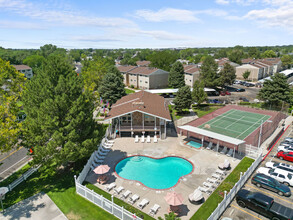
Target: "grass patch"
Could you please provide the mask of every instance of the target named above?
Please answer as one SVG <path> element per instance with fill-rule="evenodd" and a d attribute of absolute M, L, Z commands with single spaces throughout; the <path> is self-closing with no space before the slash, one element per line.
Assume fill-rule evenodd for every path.
<path fill-rule="evenodd" d="M 136 92 L 130 89 L 126 88 L 125 89 L 126 94 L 129 94 L 134 93 Z"/>
<path fill-rule="evenodd" d="M 180 113 L 177 112 L 174 108 L 174 106 L 170 105 L 168 105 L 169 109 L 170 112 L 173 120 L 173 122 L 175 118 L 176 120 L 180 119 L 189 114 L 190 114 L 189 109 L 182 109 L 184 110 Z"/>
<path fill-rule="evenodd" d="M 123 201 L 115 197 L 114 198 L 114 203 L 115 203 L 120 206 L 123 206 L 124 208 L 132 213 L 134 213 L 139 217 L 144 219 L 145 220 L 153 220 L 155 219 L 146 214 L 138 209 Z M 85 185 L 90 189 L 94 190 L 97 193 L 101 195 L 111 201 L 111 194 L 108 193 L 93 185 L 89 183 Z"/>
<path fill-rule="evenodd" d="M 199 118 L 204 116 L 224 106 L 221 105 L 219 106 L 214 105 L 216 106 L 204 105 L 199 105 L 201 106 L 197 106 L 193 107 L 193 111 L 196 113 Z"/>
<path fill-rule="evenodd" d="M 217 207 L 219 202 L 220 203 L 223 199 L 224 191 L 225 191 L 229 192 L 238 181 L 240 177 L 240 172 L 245 172 L 251 165 L 254 161 L 253 159 L 246 157 L 241 160 L 241 161 L 236 167 L 230 174 L 219 186 L 209 197 L 204 203 L 192 217 L 191 219 L 194 220 L 204 220 L 208 219 L 208 218 Z"/>

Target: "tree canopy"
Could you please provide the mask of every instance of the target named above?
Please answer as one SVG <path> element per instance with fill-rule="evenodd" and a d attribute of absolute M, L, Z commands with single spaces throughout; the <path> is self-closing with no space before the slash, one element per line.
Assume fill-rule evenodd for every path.
<path fill-rule="evenodd" d="M 263 87 L 259 92 L 258 95 L 259 98 L 271 104 L 276 105 L 283 101 L 289 103 L 291 100 L 291 90 L 288 83 L 287 84 L 287 79 L 285 75 L 281 73 L 276 73 L 275 75 L 271 76 L 271 80 L 265 80 Z"/>
<path fill-rule="evenodd" d="M 233 83 L 236 78 L 236 71 L 229 63 L 225 63 L 223 68 L 219 73 L 219 85 L 222 87 L 233 84 Z"/>
<path fill-rule="evenodd" d="M 182 112 L 184 108 L 185 109 L 189 109 L 190 106 L 192 102 L 192 97 L 191 93 L 190 88 L 189 86 L 185 86 L 180 88 L 179 89 L 174 100 L 175 108 L 178 112 Z"/>
<path fill-rule="evenodd" d="M 21 106 L 17 103 L 21 100 L 22 94 L 24 87 L 25 79 L 24 74 L 18 72 L 14 67 L 9 64 L 9 62 L 5 61 L 0 58 L 0 151 L 3 152 L 11 150 L 12 146 L 16 143 L 20 135 L 22 124 L 17 121 L 17 116 L 19 112 Z"/>
<path fill-rule="evenodd" d="M 203 82 L 205 87 L 207 87 L 214 88 L 218 86 L 219 82 L 219 77 L 217 73 L 218 71 L 218 65 L 215 61 L 213 57 L 209 56 L 207 56 L 200 68 L 200 78 Z"/>
<path fill-rule="evenodd" d="M 125 86 L 123 82 L 123 77 L 122 75 L 116 67 L 113 67 L 109 68 L 101 83 L 101 84 L 98 90 L 100 95 L 101 96 L 103 100 L 107 100 L 111 104 L 115 103 L 117 100 L 126 95 L 125 89 L 124 88 Z"/>
<path fill-rule="evenodd" d="M 27 147 L 33 147 L 34 153 L 34 158 L 33 163 L 37 164 L 54 165 L 58 166 L 66 164 L 88 156 L 96 149 L 100 139 L 99 129 L 101 128 L 93 119 L 93 114 L 94 106 L 92 93 L 84 89 L 83 79 L 74 72 L 66 59 L 59 55 L 57 56 L 49 56 L 36 76 L 29 81 L 23 95 L 24 109 L 27 115 L 24 125 L 24 145 Z"/>
<path fill-rule="evenodd" d="M 261 57 L 264 58 L 272 58 L 277 57 L 276 53 L 272 50 L 266 50 L 265 52 L 261 54 Z"/>
<path fill-rule="evenodd" d="M 166 50 L 162 51 L 156 52 L 148 57 L 148 61 L 149 59 L 151 62 L 150 66 L 165 70 L 166 71 L 170 71 L 171 65 L 177 60 L 178 56 L 174 52 L 170 51 L 167 51 Z"/>
<path fill-rule="evenodd" d="M 196 80 L 193 85 L 192 97 L 193 101 L 194 101 L 199 105 L 206 100 L 207 96 L 206 92 L 204 90 L 204 85 L 202 81 Z"/>
<path fill-rule="evenodd" d="M 23 64 L 25 64 L 32 68 L 33 70 L 34 71 L 42 65 L 42 64 L 45 60 L 46 59 L 42 56 L 38 55 L 32 55 L 27 57 L 23 60 Z"/>
<path fill-rule="evenodd" d="M 168 81 L 168 83 L 169 87 L 176 88 L 180 88 L 184 86 L 185 86 L 184 75 L 184 70 L 183 66 L 181 62 L 177 61 L 172 66 L 170 70 Z"/>

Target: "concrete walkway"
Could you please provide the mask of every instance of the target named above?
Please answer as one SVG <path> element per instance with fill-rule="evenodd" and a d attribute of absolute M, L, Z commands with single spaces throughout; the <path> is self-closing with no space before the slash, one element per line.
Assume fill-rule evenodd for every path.
<path fill-rule="evenodd" d="M 53 220 L 67 220 L 66 216 L 65 216 L 50 198 L 49 196 L 43 193 L 39 193 L 12 206 L 7 209 L 6 209 L 4 214 L 0 213 L 0 219 L 3 220 L 16 220 L 14 219 L 21 220 L 29 219 L 32 220 L 44 220 L 48 219 Z"/>

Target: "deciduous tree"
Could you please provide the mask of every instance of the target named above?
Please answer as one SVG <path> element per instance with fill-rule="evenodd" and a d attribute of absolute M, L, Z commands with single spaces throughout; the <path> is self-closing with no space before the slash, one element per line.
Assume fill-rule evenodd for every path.
<path fill-rule="evenodd" d="M 265 52 L 261 54 L 261 57 L 264 58 L 272 58 L 277 57 L 276 53 L 272 50 L 266 50 Z"/>
<path fill-rule="evenodd" d="M 169 87 L 176 88 L 180 88 L 184 86 L 185 86 L 184 77 L 184 69 L 182 63 L 181 63 L 178 61 L 173 64 L 169 74 L 168 83 Z"/>
<path fill-rule="evenodd" d="M 251 72 L 248 70 L 246 70 L 242 75 L 245 80 L 247 80 L 249 77 Z"/>

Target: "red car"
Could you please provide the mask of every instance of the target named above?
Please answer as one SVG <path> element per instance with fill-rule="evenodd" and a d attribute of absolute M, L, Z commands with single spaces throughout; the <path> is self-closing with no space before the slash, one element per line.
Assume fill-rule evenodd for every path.
<path fill-rule="evenodd" d="M 289 161 L 293 162 L 293 152 L 287 152 L 279 151 L 277 154 L 277 158 L 281 158 L 279 159 Z"/>
<path fill-rule="evenodd" d="M 221 96 L 225 96 L 227 94 L 223 91 L 221 91 L 220 94 Z"/>
<path fill-rule="evenodd" d="M 228 91 L 226 91 L 225 93 L 226 95 L 230 95 L 232 94 Z"/>

